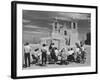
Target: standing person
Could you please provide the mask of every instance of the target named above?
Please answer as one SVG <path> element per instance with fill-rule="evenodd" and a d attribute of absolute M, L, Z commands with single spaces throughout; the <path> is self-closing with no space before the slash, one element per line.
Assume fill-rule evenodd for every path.
<path fill-rule="evenodd" d="M 50 62 L 50 58 L 51 60 L 50 54 L 49 47 L 47 47 L 47 62 L 49 65 Z"/>
<path fill-rule="evenodd" d="M 54 55 L 55 59 L 54 57 L 55 63 L 58 61 L 58 56 L 59 52 L 57 48 L 55 47 L 54 51 Z"/>
<path fill-rule="evenodd" d="M 52 42 L 49 46 L 48 51 L 49 49 L 49 55 L 48 62 L 51 63 L 52 61 L 51 55 L 52 51 Z"/>
<path fill-rule="evenodd" d="M 55 47 L 52 47 L 51 56 L 51 57 L 53 61 L 53 63 L 56 63 L 57 61 L 55 50 Z"/>
<path fill-rule="evenodd" d="M 49 47 L 49 51 L 51 52 L 52 48 L 52 42 Z"/>
<path fill-rule="evenodd" d="M 56 58 L 58 56 L 59 52 L 60 51 L 56 48 L 55 47 L 55 52 Z"/>
<path fill-rule="evenodd" d="M 30 48 L 29 43 L 26 43 L 24 46 L 24 53 L 25 61 L 25 65 L 26 67 L 30 67 L 30 56 L 31 46 Z M 27 63 L 27 61 L 28 61 L 28 62 Z"/>
<path fill-rule="evenodd" d="M 55 63 L 56 62 L 56 58 L 55 51 L 54 43 L 51 43 L 49 47 L 50 54 L 51 60 L 51 62 Z"/>
<path fill-rule="evenodd" d="M 43 44 L 41 51 L 42 53 L 42 65 L 46 65 L 47 59 L 47 55 L 46 44 Z"/>
<path fill-rule="evenodd" d="M 86 52 L 84 47 L 84 43 L 82 46 L 81 44 L 81 50 L 80 48 L 81 52 L 81 61 L 83 64 L 86 60 Z"/>

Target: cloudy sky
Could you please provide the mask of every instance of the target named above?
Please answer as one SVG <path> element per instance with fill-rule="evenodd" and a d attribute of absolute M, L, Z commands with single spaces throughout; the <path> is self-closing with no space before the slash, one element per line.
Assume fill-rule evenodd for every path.
<path fill-rule="evenodd" d="M 23 21 L 22 19 L 23 23 L 22 21 L 23 25 L 23 40 L 25 41 L 34 42 L 32 41 L 36 41 L 40 40 L 38 39 L 42 37 L 46 37 L 50 36 L 50 32 L 52 31 L 52 25 L 51 25 L 56 17 L 61 19 L 70 21 L 73 20 L 77 20 L 78 24 L 78 31 L 80 35 L 80 37 L 81 39 L 83 35 L 90 31 L 90 14 L 84 13 L 85 14 L 81 13 L 77 13 L 65 12 L 59 12 L 43 11 L 35 11 L 27 10 L 23 10 Z"/>

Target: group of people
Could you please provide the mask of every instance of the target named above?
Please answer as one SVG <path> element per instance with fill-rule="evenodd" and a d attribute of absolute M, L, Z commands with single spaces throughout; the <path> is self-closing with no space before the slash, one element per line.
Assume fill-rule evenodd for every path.
<path fill-rule="evenodd" d="M 68 47 L 70 48 L 63 48 L 59 50 L 58 48 L 54 46 L 54 43 L 52 43 L 48 46 L 50 47 L 46 47 L 49 45 L 43 44 L 41 49 L 39 48 L 35 48 L 37 49 L 32 50 L 29 44 L 30 43 L 26 43 L 24 46 L 24 59 L 25 63 L 24 66 L 26 67 L 30 67 L 31 62 L 30 61 L 30 56 L 32 56 L 33 62 L 32 60 L 32 64 L 42 65 L 43 66 L 47 64 L 69 64 L 70 62 L 83 63 L 85 62 L 86 58 L 86 52 L 83 45 L 81 44 L 76 43 L 75 45 L 77 46 L 74 48 Z M 31 53 L 33 54 L 30 54 Z"/>

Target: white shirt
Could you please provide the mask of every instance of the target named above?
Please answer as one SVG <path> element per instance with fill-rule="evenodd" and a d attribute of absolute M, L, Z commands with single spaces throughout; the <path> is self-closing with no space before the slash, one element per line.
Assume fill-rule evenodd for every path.
<path fill-rule="evenodd" d="M 55 53 L 57 57 L 59 53 L 59 52 L 56 48 Z"/>
<path fill-rule="evenodd" d="M 67 52 L 69 53 L 67 54 L 71 55 L 75 52 L 72 50 L 71 50 Z"/>
<path fill-rule="evenodd" d="M 39 54 L 39 51 L 34 51 L 34 55 L 36 58 Z"/>
<path fill-rule="evenodd" d="M 78 48 L 76 48 L 75 51 L 78 52 L 81 50 Z"/>
<path fill-rule="evenodd" d="M 42 51 L 46 51 L 47 52 L 47 47 L 42 47 Z M 46 54 L 47 54 L 48 53 L 46 53 Z"/>
<path fill-rule="evenodd" d="M 25 53 L 30 53 L 31 47 L 29 45 L 25 45 L 27 46 L 24 46 L 24 49 Z"/>
<path fill-rule="evenodd" d="M 76 53 L 81 54 L 81 52 L 79 48 L 76 48 L 75 51 Z"/>
<path fill-rule="evenodd" d="M 84 47 L 81 47 L 82 51 L 86 50 L 84 48 Z"/>
<path fill-rule="evenodd" d="M 47 51 L 47 47 L 43 47 L 41 48 Z"/>

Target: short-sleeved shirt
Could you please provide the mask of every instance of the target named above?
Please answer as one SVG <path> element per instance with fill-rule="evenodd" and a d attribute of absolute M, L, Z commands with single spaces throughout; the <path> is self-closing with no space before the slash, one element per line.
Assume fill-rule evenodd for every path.
<path fill-rule="evenodd" d="M 71 50 L 67 52 L 69 53 L 67 54 L 72 55 L 74 52 L 74 50 Z"/>
<path fill-rule="evenodd" d="M 56 56 L 58 56 L 59 52 L 60 51 L 56 50 L 55 51 Z"/>
<path fill-rule="evenodd" d="M 86 50 L 84 48 L 84 47 L 81 47 L 82 51 Z"/>
<path fill-rule="evenodd" d="M 47 48 L 46 47 L 42 47 L 42 51 L 41 49 L 42 53 L 42 55 L 48 54 L 47 53 Z"/>
<path fill-rule="evenodd" d="M 47 47 L 42 47 L 42 51 L 47 51 Z"/>
<path fill-rule="evenodd" d="M 76 48 L 75 52 L 79 54 L 81 54 L 81 52 L 79 48 Z"/>
<path fill-rule="evenodd" d="M 76 47 L 75 52 L 79 52 L 80 50 L 81 49 L 77 48 Z"/>
<path fill-rule="evenodd" d="M 25 53 L 30 53 L 31 47 L 28 45 L 23 47 L 25 48 L 24 49 Z"/>
<path fill-rule="evenodd" d="M 34 51 L 34 56 L 37 56 L 35 57 L 39 56 L 39 51 Z"/>

